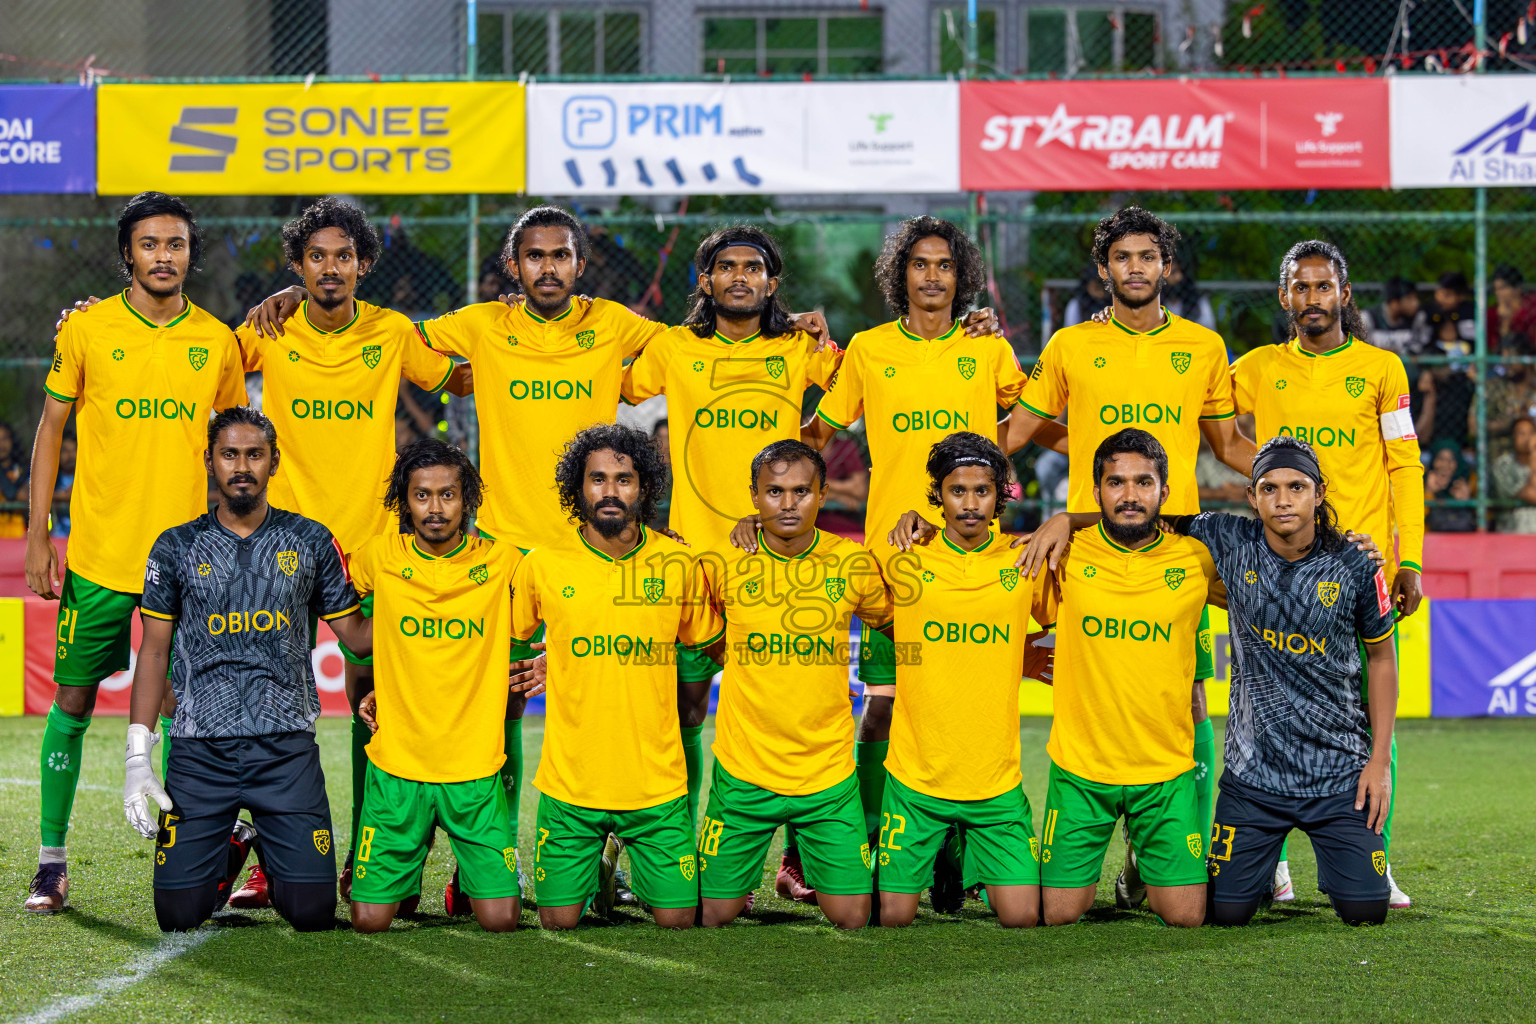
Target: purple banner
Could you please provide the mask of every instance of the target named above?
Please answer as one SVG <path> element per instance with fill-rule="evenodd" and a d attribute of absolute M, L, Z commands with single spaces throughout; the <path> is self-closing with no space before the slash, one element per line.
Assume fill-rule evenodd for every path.
<path fill-rule="evenodd" d="M 95 97 L 92 89 L 78 86 L 48 85 L 0 86 L 0 194 L 92 193 L 95 188 Z"/>
<path fill-rule="evenodd" d="M 1513 716 L 1536 716 L 1536 600 L 1445 600 L 1431 603 L 1431 712 L 1434 717 Z"/>

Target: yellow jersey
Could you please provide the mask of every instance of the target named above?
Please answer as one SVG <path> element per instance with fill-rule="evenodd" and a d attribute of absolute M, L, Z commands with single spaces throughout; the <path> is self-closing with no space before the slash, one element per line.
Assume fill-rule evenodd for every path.
<path fill-rule="evenodd" d="M 867 545 L 884 562 L 896 551 L 887 542 L 887 535 L 905 511 L 929 509 L 926 464 L 931 445 L 956 431 L 971 431 L 996 441 L 1000 407 L 1011 410 L 1025 385 L 1025 377 L 1007 341 L 999 336 L 967 337 L 958 319 L 945 335 L 928 341 L 908 331 L 899 319 L 853 336 L 834 385 L 820 402 L 816 414 L 836 429 L 846 429 L 863 416 L 872 470 L 865 528 Z"/>
<path fill-rule="evenodd" d="M 1171 780 L 1194 766 L 1191 694 L 1201 616 L 1217 573 L 1208 548 L 1193 539 L 1160 532 L 1153 544 L 1135 551 L 1121 546 L 1106 536 L 1101 524 L 1078 532 L 1055 575 L 1043 572 L 1035 580 L 1033 603 L 1036 620 L 1056 623 L 1054 675 L 1054 718 L 1046 750 L 1055 764 L 1073 774 L 1105 785 L 1145 785 Z"/>
<path fill-rule="evenodd" d="M 523 556 L 514 545 L 467 537 L 446 555 L 434 556 L 422 551 L 411 534 L 382 534 L 369 539 L 349 560 L 355 587 L 372 609 L 378 730 L 367 748 L 369 760 L 391 775 L 419 782 L 448 783 L 483 779 L 497 772 L 504 762 L 504 721 L 508 699 L 508 666 L 511 637 L 510 585 Z"/>
<path fill-rule="evenodd" d="M 1135 332 L 1113 317 L 1106 325 L 1089 321 L 1055 332 L 1037 361 L 1019 404 L 1032 413 L 1050 420 L 1067 411 L 1069 459 L 1068 512 L 1097 512 L 1093 491 L 1093 456 L 1101 441 L 1129 426 L 1150 432 L 1167 450 L 1170 493 L 1163 510 L 1170 515 L 1197 514 L 1200 510 L 1195 469 L 1201 438 L 1199 421 L 1229 419 L 1235 416 L 1225 345 L 1216 333 L 1164 310 L 1164 323 L 1146 333 Z"/>
<path fill-rule="evenodd" d="M 752 513 L 750 467 L 753 457 L 776 440 L 799 439 L 803 396 L 808 384 L 829 387 L 843 355 L 834 344 L 816 353 L 817 339 L 799 330 L 776 338 L 753 336 L 735 343 L 717 333 L 701 338 L 690 327 L 672 327 L 657 335 L 623 372 L 621 398 L 631 405 L 663 393 L 667 399 L 673 481 L 669 527 L 698 550 L 723 545 L 739 519 Z"/>
<path fill-rule="evenodd" d="M 1296 338 L 1283 345 L 1267 345 L 1245 354 L 1230 367 L 1238 410 L 1253 413 L 1258 444 L 1281 434 L 1309 443 L 1315 450 L 1341 527 L 1369 534 L 1388 557 L 1386 575 L 1390 585 L 1399 563 L 1422 573 L 1424 534 L 1423 467 L 1409 404 L 1409 387 L 1403 363 L 1396 355 L 1352 337 L 1344 345 L 1319 355 L 1303 349 Z M 1397 542 L 1395 559 L 1391 542 L 1395 529 Z"/>
<path fill-rule="evenodd" d="M 613 301 L 576 297 L 563 315 L 545 320 L 524 304 L 477 303 L 417 325 L 432 348 L 471 360 L 480 442 L 480 465 L 487 487 L 477 526 L 483 534 L 509 541 L 526 551 L 564 538 L 574 526 L 560 507 L 554 469 L 565 446 L 579 431 L 596 424 L 614 422 L 619 399 L 622 364 L 665 328 Z"/>
<path fill-rule="evenodd" d="M 889 569 L 896 598 L 894 640 L 898 651 L 917 651 L 916 657 L 897 658 L 896 689 L 886 766 L 890 774 L 912 789 L 937 798 L 966 801 L 988 799 L 1020 786 L 1019 692 L 1029 624 L 1028 577 L 1022 581 L 1014 563 L 1018 553 L 996 532 L 974 551 L 966 553 L 942 533 L 927 546 L 892 559 Z"/>
<path fill-rule="evenodd" d="M 76 405 L 77 465 L 70 507 L 71 529 L 67 551 L 67 569 L 100 586 L 125 593 L 142 593 L 148 553 L 161 532 L 208 512 L 208 475 L 203 459 L 211 414 L 247 402 L 239 350 L 231 329 L 187 299 L 183 313 L 162 326 L 149 321 L 127 302 L 127 290 L 67 319 L 61 327 L 44 388 L 49 397 Z"/>
<path fill-rule="evenodd" d="M 578 806 L 608 810 L 631 810 L 657 806 L 687 793 L 686 769 L 677 713 L 676 644 L 702 650 L 720 637 L 706 633 L 709 623 L 700 598 L 701 586 L 694 553 L 671 539 L 642 527 L 639 544 L 619 560 L 594 549 L 573 526 L 557 543 L 535 548 L 526 556 L 513 581 L 513 639 L 525 643 L 545 623 L 547 664 L 545 733 L 534 785 L 545 795 Z"/>
<path fill-rule="evenodd" d="M 242 325 L 237 331 L 246 372 L 262 372 L 263 409 L 276 428 L 282 458 L 269 483 L 269 499 L 274 506 L 298 512 L 327 526 L 347 553 L 357 551 L 370 537 L 396 531 L 382 502 L 395 457 L 395 413 L 401 376 L 431 392 L 440 391 L 453 371 L 452 359 L 425 346 L 407 316 L 358 300 L 352 321 L 331 333 L 313 325 L 305 299 L 298 313 L 284 324 L 285 333 L 275 340 Z"/>
<path fill-rule="evenodd" d="M 818 529 L 809 549 L 789 559 L 771 552 L 759 533 L 758 552 L 750 555 L 727 545 L 700 555 L 708 633 L 725 626 L 726 657 L 716 716 L 713 754 L 735 778 L 778 794 L 798 796 L 820 792 L 846 780 L 853 772 L 854 725 L 849 698 L 850 618 L 876 629 L 891 621 L 892 603 L 875 558 L 864 546 Z"/>

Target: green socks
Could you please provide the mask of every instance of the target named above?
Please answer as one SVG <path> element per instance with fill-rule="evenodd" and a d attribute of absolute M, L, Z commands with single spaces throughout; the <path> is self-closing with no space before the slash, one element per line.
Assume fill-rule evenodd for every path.
<path fill-rule="evenodd" d="M 350 847 L 355 849 L 361 826 L 360 824 L 364 800 L 366 772 L 368 761 L 365 750 L 372 737 L 371 730 L 358 714 L 353 714 L 351 720 L 352 809 Z"/>
<path fill-rule="evenodd" d="M 881 809 L 886 778 L 885 762 L 889 741 L 857 741 L 855 745 L 856 774 L 864 813 L 867 833 L 874 833 L 880 830 Z"/>
<path fill-rule="evenodd" d="M 685 756 L 687 776 L 687 793 L 690 829 L 696 831 L 698 827 L 698 816 L 700 800 L 704 754 L 702 738 L 703 726 L 681 726 L 680 730 Z"/>
<path fill-rule="evenodd" d="M 171 747 L 171 739 L 169 731 L 175 719 L 161 714 L 158 719 L 161 738 L 161 772 L 162 785 L 168 777 L 169 754 Z"/>
<path fill-rule="evenodd" d="M 1199 819 L 1204 835 L 1209 835 L 1213 818 L 1213 798 L 1216 758 L 1214 727 L 1208 718 L 1195 725 L 1193 756 L 1196 763 L 1196 777 L 1195 781 Z"/>
<path fill-rule="evenodd" d="M 524 774 L 524 760 L 522 738 L 522 719 L 507 719 L 504 724 L 504 740 L 506 759 L 499 773 L 506 793 L 510 828 L 515 844 L 519 843 L 520 797 Z"/>
<path fill-rule="evenodd" d="M 80 771 L 84 735 L 90 724 L 90 717 L 81 718 L 66 713 L 55 704 L 49 709 L 40 755 L 40 804 L 41 844 L 46 847 L 64 847 Z"/>
<path fill-rule="evenodd" d="M 1382 833 L 1384 848 L 1388 863 L 1390 864 L 1391 828 L 1397 792 L 1397 744 L 1395 733 L 1391 742 L 1390 779 L 1391 789 L 1386 817 Z"/>

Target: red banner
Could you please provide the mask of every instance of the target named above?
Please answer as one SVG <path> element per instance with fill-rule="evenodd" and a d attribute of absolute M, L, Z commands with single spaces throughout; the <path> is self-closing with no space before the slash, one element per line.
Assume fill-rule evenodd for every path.
<path fill-rule="evenodd" d="M 1389 92 L 1385 79 L 1172 79 L 1137 81 L 966 82 L 961 85 L 961 185 L 964 190 L 1140 190 L 1370 188 L 1390 186 Z"/>

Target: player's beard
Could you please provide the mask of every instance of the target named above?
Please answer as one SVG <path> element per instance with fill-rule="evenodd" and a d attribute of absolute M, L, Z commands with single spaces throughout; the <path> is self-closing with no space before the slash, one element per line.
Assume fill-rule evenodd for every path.
<path fill-rule="evenodd" d="M 558 298 L 548 305 L 542 303 L 531 287 L 524 290 L 524 297 L 529 309 L 545 319 L 549 319 L 560 314 L 568 304 L 572 289 L 568 288 L 561 292 Z M 559 279 L 549 274 L 536 280 L 535 285 L 548 281 L 563 284 Z"/>
<path fill-rule="evenodd" d="M 255 490 L 248 492 L 240 492 L 228 491 L 221 489 L 221 493 L 225 504 L 232 514 L 242 518 L 251 514 L 260 506 L 265 490 Z M 232 487 L 236 480 L 232 479 L 228 485 Z"/>
<path fill-rule="evenodd" d="M 336 309 L 351 296 L 351 291 L 338 288 L 335 292 L 328 293 L 322 289 L 309 292 L 309 299 L 322 309 L 329 311 Z M 338 284 L 344 283 L 338 280 Z"/>
<path fill-rule="evenodd" d="M 168 299 L 176 295 L 180 292 L 185 275 L 179 275 L 173 278 L 167 283 L 161 283 L 148 274 L 136 279 L 137 283 L 144 291 L 158 299 Z"/>
<path fill-rule="evenodd" d="M 714 303 L 717 318 L 735 321 L 749 320 L 753 318 L 760 318 L 768 308 L 771 298 L 766 293 L 759 302 L 750 306 L 734 308 L 727 308 L 718 301 Z"/>
<path fill-rule="evenodd" d="M 1160 505 L 1152 508 L 1146 522 L 1137 524 L 1121 524 L 1114 522 L 1110 516 L 1104 514 L 1102 521 L 1104 530 L 1111 540 L 1124 547 L 1136 547 L 1155 534 L 1159 530 Z"/>
<path fill-rule="evenodd" d="M 1122 292 L 1119 286 L 1111 276 L 1109 280 L 1109 289 L 1114 299 L 1130 309 L 1140 309 L 1147 305 L 1160 302 L 1161 294 L 1166 281 L 1166 275 L 1157 281 L 1149 296 L 1143 299 L 1134 299 Z"/>
<path fill-rule="evenodd" d="M 1341 314 L 1341 309 L 1328 310 L 1322 307 L 1307 307 L 1299 314 L 1292 312 L 1288 314 L 1293 335 L 1298 337 L 1304 334 L 1310 337 L 1315 337 L 1329 332 L 1338 321 Z M 1303 324 L 1300 317 L 1314 310 L 1318 310 L 1325 314 L 1324 318 L 1320 320 L 1307 325 Z"/>
<path fill-rule="evenodd" d="M 582 501 L 581 513 L 584 521 L 592 525 L 604 538 L 611 539 L 617 537 L 635 521 L 632 508 L 618 498 L 603 498 L 595 505 L 588 504 L 584 497 Z M 598 509 L 604 507 L 617 507 L 623 514 L 617 519 L 597 515 Z"/>

